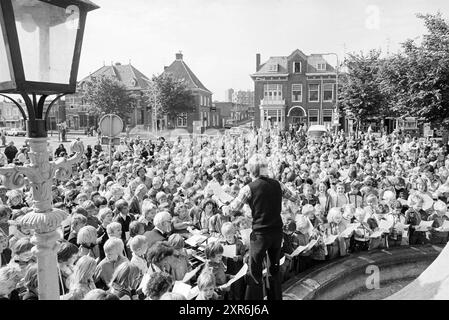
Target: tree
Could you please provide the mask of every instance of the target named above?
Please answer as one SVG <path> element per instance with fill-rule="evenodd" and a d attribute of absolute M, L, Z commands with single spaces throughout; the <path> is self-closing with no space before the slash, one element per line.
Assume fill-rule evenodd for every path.
<path fill-rule="evenodd" d="M 186 113 L 193 112 L 195 104 L 194 97 L 183 80 L 176 79 L 168 74 L 164 74 L 157 76 L 153 76 L 152 81 L 153 84 L 150 89 L 145 94 L 146 98 L 145 99 L 152 108 L 156 107 L 158 116 L 167 115 L 171 122 L 175 124 L 175 119 L 182 113 Z"/>
<path fill-rule="evenodd" d="M 92 77 L 90 81 L 86 82 L 86 88 L 83 96 L 87 103 L 93 107 L 88 111 L 92 114 L 99 115 L 103 113 L 108 114 L 115 114 L 119 116 L 123 119 L 125 119 L 129 113 L 130 107 L 135 101 L 136 98 L 128 91 L 124 85 L 115 79 L 108 77 L 99 77 L 101 78 Z"/>
<path fill-rule="evenodd" d="M 369 118 L 378 116 L 386 112 L 386 100 L 385 96 L 380 90 L 380 80 L 379 76 L 381 66 L 384 62 L 380 57 L 381 52 L 377 50 L 371 50 L 367 55 L 354 53 L 347 56 L 344 63 L 347 70 L 341 77 L 341 90 L 339 95 L 339 99 L 343 110 L 357 119 L 357 123 L 364 122 Z"/>
<path fill-rule="evenodd" d="M 403 52 L 397 54 L 390 58 L 381 71 L 382 75 L 381 90 L 390 96 L 390 108 L 402 115 L 422 117 L 431 122 L 449 124 L 449 23 L 443 19 L 442 15 L 439 13 L 434 15 L 428 14 L 424 15 L 418 14 L 418 18 L 423 19 L 428 32 L 423 38 L 421 44 L 417 44 L 415 40 L 408 40 L 402 44 Z"/>

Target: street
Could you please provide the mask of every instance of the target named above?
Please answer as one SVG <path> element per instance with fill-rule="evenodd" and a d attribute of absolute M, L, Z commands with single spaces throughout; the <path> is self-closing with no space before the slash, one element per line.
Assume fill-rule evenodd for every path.
<path fill-rule="evenodd" d="M 48 140 L 53 151 L 54 152 L 58 147 L 61 143 L 65 146 L 66 150 L 70 151 L 69 150 L 70 146 L 70 143 L 78 137 L 80 137 L 85 147 L 88 145 L 94 146 L 97 140 L 97 138 L 84 135 L 78 135 L 80 136 L 73 135 L 69 135 L 67 138 L 67 142 L 62 143 L 63 142 L 58 141 L 58 136 L 54 134 L 53 137 L 49 135 Z M 19 149 L 25 144 L 25 140 L 29 138 L 19 136 L 21 137 L 11 136 L 6 136 L 6 144 L 7 144 L 11 141 L 13 141 L 15 146 Z"/>

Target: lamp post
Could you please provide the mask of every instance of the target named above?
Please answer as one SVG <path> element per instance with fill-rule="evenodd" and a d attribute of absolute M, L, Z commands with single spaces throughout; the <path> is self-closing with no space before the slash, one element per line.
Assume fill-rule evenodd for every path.
<path fill-rule="evenodd" d="M 84 151 L 84 145 L 78 140 L 71 143 L 71 151 L 76 154 L 69 159 L 60 159 L 50 162 L 47 147 L 47 121 L 51 108 L 63 95 L 76 92 L 76 82 L 87 12 L 99 8 L 88 0 L 0 0 L 0 93 L 19 94 L 24 101 L 25 109 L 20 103 L 8 96 L 3 95 L 17 106 L 26 122 L 30 148 L 30 165 L 0 168 L 0 175 L 4 176 L 4 184 L 9 188 L 21 188 L 26 176 L 30 182 L 33 199 L 33 210 L 22 218 L 21 223 L 35 231 L 32 241 L 35 245 L 38 267 L 39 300 L 59 300 L 59 286 L 56 257 L 60 235 L 57 229 L 67 215 L 64 211 L 53 208 L 51 191 L 53 179 L 66 180 L 70 177 L 73 164 L 79 161 Z M 44 112 L 45 99 L 52 95 L 56 96 Z"/>
<path fill-rule="evenodd" d="M 321 55 L 334 55 L 336 58 L 336 99 L 336 114 L 339 120 L 339 99 L 338 94 L 339 76 L 339 58 L 337 54 L 333 52 L 329 52 L 331 53 L 324 53 Z M 336 134 L 338 134 L 339 124 L 338 122 L 336 125 Z"/>

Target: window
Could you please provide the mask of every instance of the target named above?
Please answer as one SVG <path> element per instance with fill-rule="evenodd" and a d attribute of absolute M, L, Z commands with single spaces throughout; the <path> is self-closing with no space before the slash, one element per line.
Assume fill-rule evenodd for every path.
<path fill-rule="evenodd" d="M 309 110 L 309 125 L 312 125 L 319 124 L 319 110 L 315 109 L 311 109 L 313 110 Z"/>
<path fill-rule="evenodd" d="M 325 71 L 326 69 L 326 63 L 318 63 L 316 67 L 317 70 L 321 71 Z"/>
<path fill-rule="evenodd" d="M 210 113 L 209 112 L 205 113 L 207 114 L 207 126 L 210 126 Z"/>
<path fill-rule="evenodd" d="M 177 127 L 187 127 L 187 113 L 181 113 L 177 118 Z"/>
<path fill-rule="evenodd" d="M 293 72 L 296 73 L 301 73 L 302 67 L 301 69 L 302 65 L 301 62 L 294 62 L 293 65 Z"/>
<path fill-rule="evenodd" d="M 203 106 L 203 96 L 200 95 L 200 106 Z"/>
<path fill-rule="evenodd" d="M 278 70 L 278 64 L 273 64 L 269 65 L 269 72 L 277 72 Z"/>
<path fill-rule="evenodd" d="M 267 100 L 273 101 L 274 100 L 282 100 L 282 85 L 278 84 L 265 84 L 264 87 L 264 99 Z"/>
<path fill-rule="evenodd" d="M 317 84 L 310 84 L 309 87 L 309 102 L 319 102 L 319 85 Z"/>
<path fill-rule="evenodd" d="M 81 114 L 79 115 L 80 127 L 87 127 L 88 125 L 88 118 L 86 114 Z"/>
<path fill-rule="evenodd" d="M 416 129 L 417 127 L 417 122 L 415 118 L 405 118 L 403 121 L 402 118 L 399 122 L 400 125 L 398 125 L 404 129 Z"/>
<path fill-rule="evenodd" d="M 327 109 L 323 110 L 323 122 L 326 126 L 326 123 L 330 123 L 331 125 L 333 118 L 333 110 L 332 110 Z"/>
<path fill-rule="evenodd" d="M 292 84 L 292 101 L 297 102 L 302 102 L 302 84 Z"/>
<path fill-rule="evenodd" d="M 334 85 L 330 83 L 326 84 L 323 84 L 323 101 L 333 101 Z"/>

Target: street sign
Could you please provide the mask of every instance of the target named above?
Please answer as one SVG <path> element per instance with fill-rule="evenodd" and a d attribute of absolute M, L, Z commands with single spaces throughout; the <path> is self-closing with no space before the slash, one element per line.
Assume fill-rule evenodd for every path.
<path fill-rule="evenodd" d="M 123 131 L 124 125 L 122 119 L 118 116 L 113 114 L 109 114 L 104 116 L 100 119 L 99 126 L 99 127 L 103 136 L 112 137 L 114 137 L 118 135 Z"/>
<path fill-rule="evenodd" d="M 116 138 L 102 137 L 101 140 L 101 144 L 104 145 L 120 145 L 120 138 Z"/>

